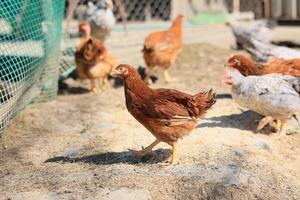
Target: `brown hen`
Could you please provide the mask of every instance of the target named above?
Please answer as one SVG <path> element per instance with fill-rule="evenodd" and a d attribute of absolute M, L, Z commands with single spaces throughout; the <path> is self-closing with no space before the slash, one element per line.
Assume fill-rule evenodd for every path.
<path fill-rule="evenodd" d="M 245 76 L 256 75 L 258 76 L 267 74 L 276 73 L 293 76 L 300 77 L 300 59 L 290 59 L 288 60 L 279 58 L 273 59 L 268 62 L 263 64 L 259 64 L 254 62 L 250 59 L 242 55 L 232 55 L 234 56 L 230 56 L 227 60 L 227 66 L 237 69 L 241 74 Z"/>
<path fill-rule="evenodd" d="M 91 87 L 90 91 L 94 93 L 98 93 L 99 91 L 97 85 L 97 81 L 100 82 L 99 86 L 101 91 L 107 86 L 108 82 L 108 76 L 111 71 L 116 64 L 115 59 L 109 55 L 108 51 L 104 45 L 101 41 L 90 37 L 90 29 L 88 24 L 84 24 L 83 28 L 80 29 L 84 31 L 84 33 L 81 40 L 81 44 L 77 48 L 75 54 L 76 70 L 77 74 L 80 79 L 89 79 L 91 83 Z"/>
<path fill-rule="evenodd" d="M 206 112 L 209 109 L 215 104 L 215 94 L 211 90 L 207 92 L 201 92 L 194 95 L 190 95 L 176 90 L 168 89 L 152 89 L 143 81 L 135 68 L 129 65 L 120 65 L 113 70 L 112 75 L 120 78 L 124 80 L 125 86 L 124 86 L 126 102 L 126 107 L 133 117 L 138 121 L 156 137 L 156 139 L 151 145 L 140 151 L 132 151 L 138 155 L 143 156 L 151 152 L 154 146 L 161 142 L 164 142 L 172 146 L 173 153 L 172 158 L 171 165 L 177 164 L 178 160 L 178 152 L 177 140 L 190 133 L 196 126 L 198 121 Z"/>
<path fill-rule="evenodd" d="M 172 80 L 168 72 L 168 70 L 175 61 L 179 52 L 181 51 L 182 47 L 182 30 L 183 16 L 179 15 L 173 22 L 171 27 L 168 30 L 150 33 L 145 39 L 144 46 L 142 50 L 144 59 L 146 64 L 148 68 L 148 72 L 147 74 L 146 81 L 148 81 L 154 70 L 156 66 L 163 68 L 164 72 L 163 71 L 164 78 L 166 82 L 171 82 Z"/>

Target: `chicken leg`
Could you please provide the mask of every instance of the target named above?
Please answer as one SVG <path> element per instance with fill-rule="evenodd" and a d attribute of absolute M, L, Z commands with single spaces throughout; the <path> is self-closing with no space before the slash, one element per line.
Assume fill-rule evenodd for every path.
<path fill-rule="evenodd" d="M 91 87 L 90 92 L 97 94 L 98 92 L 96 85 L 96 79 L 90 79 Z"/>
<path fill-rule="evenodd" d="M 171 162 L 163 163 L 161 163 L 159 164 L 165 168 L 168 168 L 176 165 L 179 164 L 178 148 L 178 143 L 176 142 L 172 144 L 171 143 L 172 149 L 172 155 Z"/>
<path fill-rule="evenodd" d="M 157 138 L 154 142 L 144 149 L 143 149 L 139 151 L 137 151 L 130 149 L 128 150 L 130 151 L 136 155 L 140 156 L 144 156 L 152 152 L 152 150 L 155 146 L 161 142 L 162 141 L 158 139 Z"/>
<path fill-rule="evenodd" d="M 147 84 L 151 84 L 151 76 L 155 70 L 155 67 L 149 67 L 146 73 L 147 73 L 146 76 L 145 81 Z"/>
<path fill-rule="evenodd" d="M 173 166 L 179 164 L 178 149 L 178 145 L 176 141 L 173 145 L 172 143 L 172 159 L 170 165 L 171 166 Z"/>
<path fill-rule="evenodd" d="M 279 139 L 284 135 L 285 137 L 286 135 L 285 131 L 283 131 L 283 128 L 285 124 L 287 121 L 288 120 L 278 120 L 277 125 L 278 131 L 277 133 L 272 135 L 274 138 Z"/>
<path fill-rule="evenodd" d="M 106 89 L 108 86 L 109 82 L 108 81 L 108 77 L 106 76 L 101 78 L 100 79 L 100 83 L 99 86 L 101 91 L 102 89 L 102 91 Z"/>
<path fill-rule="evenodd" d="M 268 117 L 263 117 L 265 118 L 261 119 L 257 127 L 256 131 L 260 131 L 262 129 L 268 124 L 277 131 L 278 131 L 278 127 L 277 127 L 276 123 L 275 123 L 273 118 L 269 116 L 266 116 Z"/>
<path fill-rule="evenodd" d="M 166 83 L 176 82 L 178 80 L 175 78 L 172 79 L 169 74 L 168 69 L 164 69 L 163 74 L 164 78 Z"/>

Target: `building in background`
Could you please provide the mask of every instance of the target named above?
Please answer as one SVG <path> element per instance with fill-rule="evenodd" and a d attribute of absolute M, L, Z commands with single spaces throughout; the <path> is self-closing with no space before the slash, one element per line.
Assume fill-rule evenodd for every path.
<path fill-rule="evenodd" d="M 300 21 L 300 0 L 251 0 L 253 1 L 245 0 L 227 0 L 226 3 L 227 3 L 229 12 L 246 12 L 250 11 L 254 12 L 255 16 L 255 18 L 261 18 L 270 17 L 280 21 Z"/>
<path fill-rule="evenodd" d="M 117 20 L 120 21 L 125 17 L 127 21 L 132 22 L 157 21 L 160 20 L 166 21 L 174 19 L 179 14 L 183 15 L 190 21 L 200 16 L 199 13 L 216 13 L 253 12 L 256 19 L 270 17 L 280 21 L 300 21 L 300 0 L 113 0 L 114 4 L 114 14 Z M 70 0 L 78 2 L 75 14 L 76 19 L 84 19 L 84 13 L 86 9 L 87 2 L 91 1 L 95 2 L 99 0 Z M 68 6 L 68 1 L 66 1 L 66 6 Z M 203 14 L 202 17 L 207 16 Z"/>
<path fill-rule="evenodd" d="M 189 20 L 193 19 L 199 12 L 223 12 L 225 11 L 230 13 L 237 12 L 253 12 L 256 19 L 262 18 L 269 17 L 273 18 L 277 20 L 291 20 L 300 21 L 300 0 L 114 0 L 117 1 L 121 1 L 125 6 L 127 13 L 128 17 L 128 21 L 139 21 L 162 20 L 167 20 L 175 18 L 179 14 L 183 14 Z"/>

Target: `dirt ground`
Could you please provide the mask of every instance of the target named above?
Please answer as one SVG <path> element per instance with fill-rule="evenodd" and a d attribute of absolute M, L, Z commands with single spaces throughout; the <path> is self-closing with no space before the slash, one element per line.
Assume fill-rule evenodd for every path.
<path fill-rule="evenodd" d="M 140 149 L 153 141 L 154 137 L 127 112 L 124 101 L 123 87 L 111 88 L 99 95 L 86 93 L 87 84 L 83 82 L 66 81 L 71 88 L 64 89 L 55 101 L 39 105 L 26 109 L 14 120 L 1 139 L 0 154 L 0 199 L 10 199 L 14 200 L 33 199 L 106 199 L 114 200 L 123 199 L 143 200 L 150 199 L 260 199 L 300 199 L 300 133 L 292 120 L 287 128 L 288 136 L 280 140 L 270 138 L 268 129 L 255 134 L 256 125 L 261 116 L 239 107 L 231 98 L 229 89 L 221 83 L 220 79 L 224 70 L 224 61 L 233 51 L 227 46 L 218 47 L 207 43 L 186 45 L 170 73 L 181 81 L 165 85 L 159 72 L 158 81 L 151 87 L 162 87 L 173 88 L 192 93 L 213 88 L 218 94 L 218 102 L 191 134 L 179 142 L 181 164 L 166 170 L 157 163 L 170 159 L 170 146 L 161 143 L 150 156 L 139 158 L 129 153 L 128 148 Z"/>

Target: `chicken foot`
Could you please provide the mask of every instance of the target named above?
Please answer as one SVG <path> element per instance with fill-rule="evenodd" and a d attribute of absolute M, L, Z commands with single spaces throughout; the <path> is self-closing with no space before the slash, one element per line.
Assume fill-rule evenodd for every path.
<path fill-rule="evenodd" d="M 273 118 L 269 116 L 266 116 L 268 117 L 263 117 L 265 118 L 261 119 L 257 127 L 256 131 L 260 131 L 262 129 L 268 124 L 277 131 L 278 131 L 278 127 L 277 127 L 276 123 L 275 123 Z"/>
<path fill-rule="evenodd" d="M 171 162 L 165 163 L 161 163 L 159 164 L 165 168 L 168 168 L 176 165 L 179 164 L 178 148 L 178 143 L 176 142 L 171 145 L 172 147 L 172 155 Z"/>
<path fill-rule="evenodd" d="M 275 139 L 279 139 L 283 136 L 287 136 L 286 135 L 285 131 L 283 131 L 283 128 L 285 124 L 287 121 L 288 120 L 278 120 L 277 124 L 278 132 L 272 135 Z"/>
<path fill-rule="evenodd" d="M 155 146 L 161 142 L 161 140 L 157 139 L 155 141 L 144 149 L 145 148 L 141 149 L 143 150 L 137 151 L 130 149 L 128 150 L 130 151 L 136 155 L 138 156 L 142 156 L 141 157 L 146 155 L 152 152 L 152 150 Z"/>
<path fill-rule="evenodd" d="M 172 143 L 172 159 L 170 165 L 171 166 L 173 166 L 179 164 L 178 148 L 178 144 L 176 141 L 173 145 Z"/>
<path fill-rule="evenodd" d="M 96 85 L 96 79 L 92 79 L 90 80 L 91 86 L 90 92 L 97 94 L 98 92 Z"/>

